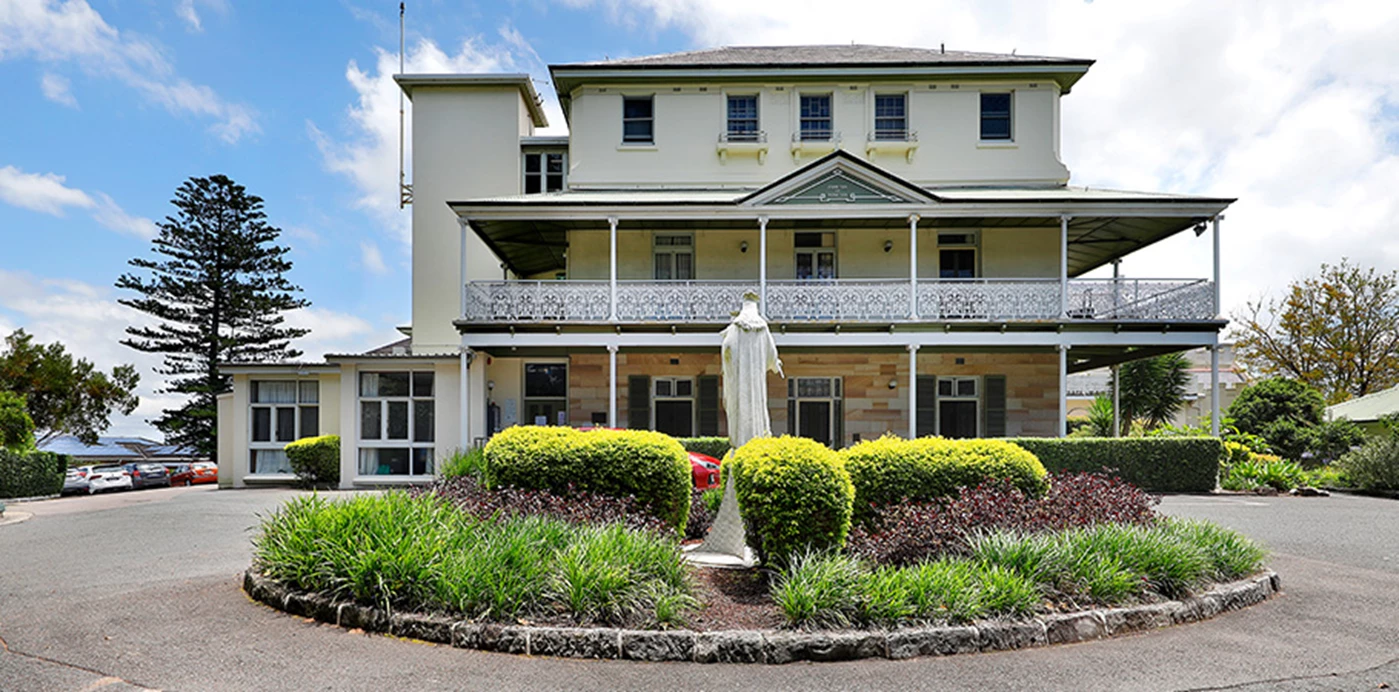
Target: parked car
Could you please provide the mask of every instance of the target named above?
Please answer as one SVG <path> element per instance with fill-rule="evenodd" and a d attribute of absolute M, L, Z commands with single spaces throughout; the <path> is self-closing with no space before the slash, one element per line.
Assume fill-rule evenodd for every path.
<path fill-rule="evenodd" d="M 187 486 L 195 484 L 214 483 L 218 482 L 218 474 L 217 465 L 211 462 L 195 462 L 190 464 L 182 464 L 177 466 L 170 479 L 171 485 L 182 485 Z"/>
<path fill-rule="evenodd" d="M 695 489 L 705 490 L 719 486 L 720 471 L 720 464 L 718 460 L 710 456 L 695 452 L 688 452 Z"/>
<path fill-rule="evenodd" d="M 164 466 L 158 463 L 128 463 L 123 466 L 131 480 L 133 488 L 159 487 L 169 487 L 171 483 L 170 475 Z"/>
<path fill-rule="evenodd" d="M 88 477 L 93 470 L 93 466 L 82 466 L 67 469 L 62 494 L 77 493 L 81 492 L 85 493 L 89 491 L 89 482 Z"/>
<path fill-rule="evenodd" d="M 133 486 L 132 479 L 124 468 L 117 466 L 94 468 L 87 477 L 89 483 L 88 488 L 89 495 L 99 492 L 109 490 L 130 490 Z"/>

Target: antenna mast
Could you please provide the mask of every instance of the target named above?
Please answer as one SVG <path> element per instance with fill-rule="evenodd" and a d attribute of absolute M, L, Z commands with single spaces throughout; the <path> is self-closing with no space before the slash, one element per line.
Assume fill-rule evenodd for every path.
<path fill-rule="evenodd" d="M 412 186 L 406 182 L 405 163 L 405 114 L 405 96 L 403 90 L 399 88 L 399 190 L 400 196 L 399 205 L 401 209 L 412 202 Z M 400 1 L 400 64 L 399 75 L 404 74 L 405 38 L 405 3 Z"/>

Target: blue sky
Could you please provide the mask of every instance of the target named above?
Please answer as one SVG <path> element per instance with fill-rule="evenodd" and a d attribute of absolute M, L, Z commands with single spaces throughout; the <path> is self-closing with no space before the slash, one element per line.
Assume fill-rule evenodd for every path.
<path fill-rule="evenodd" d="M 142 318 L 116 305 L 113 283 L 131 257 L 147 254 L 153 221 L 167 215 L 173 190 L 187 177 L 225 173 L 266 200 L 266 211 L 293 250 L 293 277 L 314 305 L 294 320 L 316 331 L 301 344 L 310 355 L 367 348 L 392 339 L 409 314 L 407 214 L 396 209 L 397 95 L 389 76 L 397 69 L 397 2 L 238 3 L 227 0 L 0 0 L 0 333 L 24 326 L 44 341 L 58 340 L 103 367 L 133 361 L 146 372 L 141 410 L 113 425 L 113 433 L 150 434 L 143 421 L 176 401 L 155 393 L 154 359 L 117 345 L 123 326 Z M 535 74 L 556 131 L 563 131 L 544 65 L 732 44 L 875 43 L 1096 58 L 1098 63 L 1064 103 L 1064 156 L 1076 184 L 1238 196 L 1225 221 L 1225 302 L 1231 311 L 1282 289 L 1287 280 L 1347 255 L 1387 271 L 1398 265 L 1399 115 L 1399 3 L 1333 2 L 1218 3 L 1207 0 L 1118 1 L 1038 0 L 887 2 L 871 13 L 834 0 L 517 0 L 509 2 L 409 2 L 408 71 L 509 71 Z M 1129 276 L 1208 276 L 1208 240 L 1181 237 L 1126 263 Z"/>

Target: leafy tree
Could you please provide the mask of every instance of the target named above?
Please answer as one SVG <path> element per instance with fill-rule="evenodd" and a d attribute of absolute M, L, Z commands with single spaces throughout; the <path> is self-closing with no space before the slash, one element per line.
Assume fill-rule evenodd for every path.
<path fill-rule="evenodd" d="M 1318 275 L 1292 282 L 1284 300 L 1264 299 L 1235 314 L 1237 347 L 1243 360 L 1266 375 L 1292 377 L 1319 389 L 1327 401 L 1333 403 L 1399 385 L 1399 275 L 1392 271 L 1386 274 L 1342 260 L 1340 265 L 1323 264 Z"/>
<path fill-rule="evenodd" d="M 1087 426 L 1091 431 L 1091 435 L 1097 437 L 1107 437 L 1112 436 L 1114 412 L 1112 397 L 1105 395 L 1097 395 L 1090 406 Z"/>
<path fill-rule="evenodd" d="M 1172 353 L 1128 362 L 1121 365 L 1118 370 L 1119 386 L 1120 418 L 1123 429 L 1129 429 L 1136 420 L 1142 422 L 1147 430 L 1151 430 L 1169 422 L 1185 402 L 1186 388 L 1189 382 L 1189 364 L 1185 356 L 1179 353 Z"/>
<path fill-rule="evenodd" d="M 1298 460 L 1311 459 L 1317 461 L 1336 459 L 1363 441 L 1363 434 L 1357 426 L 1346 420 L 1324 421 L 1324 401 L 1320 392 L 1305 383 L 1289 378 L 1272 378 L 1244 388 L 1228 410 L 1239 430 L 1263 437 L 1273 451 L 1287 459 Z"/>
<path fill-rule="evenodd" d="M 40 443 L 64 434 L 74 435 L 87 444 L 94 444 L 98 436 L 109 427 L 111 414 L 129 415 L 140 401 L 134 392 L 140 377 L 132 365 L 118 365 L 109 373 L 102 372 L 87 360 L 73 357 L 61 343 L 39 344 L 22 329 L 6 336 L 4 350 L 0 352 L 0 391 L 12 392 L 22 397 L 33 428 L 38 431 Z"/>
<path fill-rule="evenodd" d="M 0 391 L 0 448 L 28 448 L 34 445 L 34 424 L 27 411 L 25 397 L 11 392 Z"/>
<path fill-rule="evenodd" d="M 230 387 L 230 378 L 219 373 L 219 362 L 265 362 L 296 358 L 301 352 L 290 347 L 290 342 L 310 331 L 285 325 L 284 312 L 309 305 L 285 275 L 291 268 L 287 247 L 275 245 L 281 230 L 267 223 L 262 200 L 222 174 L 206 178 L 191 178 L 179 187 L 172 202 L 177 212 L 160 224 L 160 233 L 153 241 L 154 259 L 134 258 L 128 262 L 149 275 L 123 274 L 116 287 L 133 291 L 140 296 L 118 301 L 160 319 L 157 327 L 128 327 L 124 344 L 135 349 L 165 355 L 160 374 L 170 377 L 165 392 L 190 395 L 183 407 L 164 410 L 154 423 L 170 444 L 187 445 L 212 458 L 216 455 L 216 397 Z"/>

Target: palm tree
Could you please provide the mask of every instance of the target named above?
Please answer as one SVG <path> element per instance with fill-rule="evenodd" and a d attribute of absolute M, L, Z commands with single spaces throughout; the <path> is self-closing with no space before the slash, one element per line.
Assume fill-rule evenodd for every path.
<path fill-rule="evenodd" d="M 1188 361 L 1182 353 L 1173 353 L 1129 362 L 1119 366 L 1121 418 L 1124 429 L 1130 429 L 1132 421 L 1141 420 L 1149 431 L 1170 421 L 1174 415 L 1185 403 L 1186 388 L 1190 378 Z"/>

